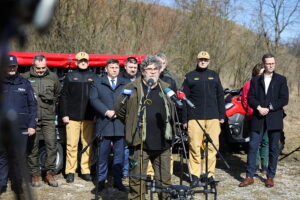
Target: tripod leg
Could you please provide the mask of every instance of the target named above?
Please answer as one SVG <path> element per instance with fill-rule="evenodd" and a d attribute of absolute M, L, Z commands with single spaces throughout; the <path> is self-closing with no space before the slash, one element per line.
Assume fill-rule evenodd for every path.
<path fill-rule="evenodd" d="M 182 150 L 183 149 L 179 148 L 178 152 L 180 156 L 180 171 L 181 169 L 180 174 L 180 185 L 182 185 L 183 179 L 182 181 L 183 177 L 183 159 Z"/>

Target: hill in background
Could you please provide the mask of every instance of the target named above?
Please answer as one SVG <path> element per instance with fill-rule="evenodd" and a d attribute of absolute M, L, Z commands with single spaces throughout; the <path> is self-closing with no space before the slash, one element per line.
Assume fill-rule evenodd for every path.
<path fill-rule="evenodd" d="M 59 0 L 53 23 L 49 32 L 41 36 L 30 30 L 29 34 L 31 39 L 25 49 L 20 50 L 15 46 L 14 51 L 54 52 L 67 53 L 75 53 L 81 51 L 97 54 L 151 54 L 162 52 L 168 56 L 170 68 L 182 78 L 185 73 L 195 68 L 196 57 L 199 51 L 206 50 L 211 54 L 211 68 L 219 73 L 224 87 L 237 88 L 242 87 L 243 83 L 250 78 L 252 67 L 261 60 L 262 55 L 269 51 L 263 37 L 229 20 L 225 8 L 220 4 L 208 5 L 200 2 L 191 7 L 175 9 L 155 4 L 147 4 L 139 1 L 117 0 L 71 0 L 65 1 Z M 299 59 L 289 53 L 283 46 L 276 51 L 277 63 L 277 71 L 288 77 L 288 83 L 292 94 L 299 95 L 300 75 L 298 64 Z"/>

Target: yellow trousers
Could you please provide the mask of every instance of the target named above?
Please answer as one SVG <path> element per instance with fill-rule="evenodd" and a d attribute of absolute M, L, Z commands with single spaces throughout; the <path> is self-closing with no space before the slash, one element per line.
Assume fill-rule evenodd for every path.
<path fill-rule="evenodd" d="M 75 173 L 77 166 L 78 150 L 78 146 L 79 140 L 80 138 L 81 142 L 83 148 L 89 143 L 92 138 L 94 130 L 94 122 L 90 120 L 75 121 L 71 120 L 70 120 L 68 124 L 66 126 L 66 147 L 67 145 L 66 152 L 66 167 L 65 172 L 66 174 L 71 173 Z M 82 154 L 81 158 L 81 162 L 80 165 L 82 174 L 90 174 L 90 157 L 91 149 L 90 147 Z"/>
<path fill-rule="evenodd" d="M 200 149 L 204 139 L 203 136 L 203 132 L 197 123 L 196 120 L 189 120 L 188 123 L 188 130 L 189 152 L 189 167 L 191 174 L 199 177 L 201 173 L 202 174 L 205 173 L 205 158 L 202 163 L 201 160 L 201 156 Z M 219 119 L 211 119 L 207 120 L 197 120 L 210 136 L 214 144 L 218 149 L 219 147 L 219 135 L 221 130 L 220 127 Z M 214 176 L 215 172 L 216 160 L 216 153 L 217 153 L 213 146 L 209 142 L 208 147 L 208 165 L 209 177 Z"/>

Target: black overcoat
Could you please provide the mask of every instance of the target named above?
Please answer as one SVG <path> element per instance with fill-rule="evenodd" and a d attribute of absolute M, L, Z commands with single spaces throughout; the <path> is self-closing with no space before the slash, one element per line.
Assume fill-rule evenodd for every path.
<path fill-rule="evenodd" d="M 249 105 L 253 108 L 254 112 L 253 113 L 253 118 L 251 124 L 251 130 L 259 132 L 263 128 L 264 121 L 266 122 L 267 130 L 283 130 L 283 116 L 284 114 L 283 107 L 288 104 L 289 96 L 289 92 L 287 84 L 287 81 L 285 77 L 274 72 L 268 89 L 267 94 L 265 94 L 265 90 L 264 75 L 257 76 L 252 78 L 249 91 L 248 98 Z M 271 108 L 269 112 L 266 116 L 261 116 L 256 108 L 259 106 L 267 108 Z"/>

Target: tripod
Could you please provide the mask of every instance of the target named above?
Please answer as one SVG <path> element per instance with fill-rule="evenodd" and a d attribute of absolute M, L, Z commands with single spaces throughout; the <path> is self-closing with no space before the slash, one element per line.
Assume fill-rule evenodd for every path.
<path fill-rule="evenodd" d="M 186 161 L 188 160 L 187 157 L 187 153 L 185 145 L 184 137 L 181 127 L 180 129 L 180 125 L 179 123 L 177 127 L 176 125 L 177 132 L 179 133 L 180 141 L 179 141 L 182 145 L 182 150 L 180 149 L 179 148 L 180 160 L 180 164 L 181 168 L 180 173 L 180 185 L 182 185 L 183 177 L 183 155 L 184 157 Z M 175 111 L 175 115 L 176 121 L 180 122 L 179 121 L 179 119 L 177 109 L 175 103 L 174 105 Z M 190 171 L 188 164 L 187 165 L 188 173 L 190 181 L 192 181 L 192 179 Z M 183 150 L 183 154 L 182 153 L 181 151 Z"/>
<path fill-rule="evenodd" d="M 212 140 L 210 136 L 199 122 L 198 120 L 195 120 L 198 125 L 202 131 L 203 133 L 203 138 L 205 138 L 204 143 L 205 141 L 205 173 L 203 177 L 205 181 L 204 187 L 204 191 L 208 191 L 206 192 L 205 193 L 205 199 L 207 200 L 208 198 L 208 193 L 213 193 L 215 194 L 214 199 L 218 198 L 217 197 L 216 183 L 218 183 L 214 180 L 210 181 L 208 177 L 209 172 L 208 169 L 208 146 L 210 142 L 211 144 L 225 164 L 228 169 L 230 169 L 230 167 L 215 145 Z M 208 185 L 212 186 L 211 187 L 211 190 L 208 190 Z"/>

